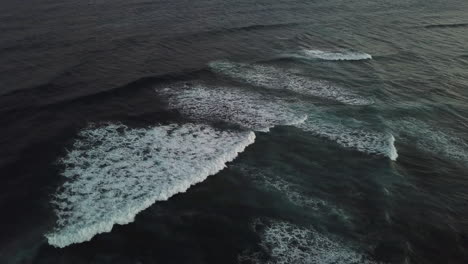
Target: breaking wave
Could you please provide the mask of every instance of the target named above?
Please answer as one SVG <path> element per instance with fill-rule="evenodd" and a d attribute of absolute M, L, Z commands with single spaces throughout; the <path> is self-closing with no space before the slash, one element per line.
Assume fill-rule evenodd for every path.
<path fill-rule="evenodd" d="M 232 160 L 249 145 L 254 142 L 255 136 L 254 132 L 236 131 L 220 131 L 209 126 L 192 124 L 159 126 L 151 128 L 131 128 L 118 124 L 110 124 L 100 127 L 90 127 L 81 131 L 71 151 L 60 161 L 65 168 L 62 174 L 67 180 L 54 197 L 53 202 L 58 219 L 55 229 L 46 236 L 50 245 L 64 247 L 74 243 L 88 241 L 97 234 L 111 231 L 114 224 L 126 224 L 132 222 L 137 214 L 157 201 L 163 201 L 178 193 L 185 192 L 190 186 L 200 182 L 224 168 L 226 163 Z"/>
<path fill-rule="evenodd" d="M 357 251 L 345 244 L 334 240 L 329 237 L 310 228 L 300 227 L 286 222 L 274 221 L 265 224 L 258 220 L 254 222 L 254 227 L 259 234 L 261 239 L 260 246 L 266 253 L 255 252 L 242 254 L 238 258 L 240 263 L 289 264 L 293 263 L 298 264 L 323 263 L 324 264 L 341 264 L 360 263 L 365 264 L 378 263 L 373 261 L 365 254 Z"/>
<path fill-rule="evenodd" d="M 392 134 L 388 133 L 374 131 L 365 129 L 346 126 L 340 123 L 325 121 L 319 118 L 311 118 L 302 124 L 296 126 L 313 134 L 333 141 L 344 147 L 354 149 L 361 152 L 378 155 L 385 156 L 393 160 L 397 160 L 398 154 L 395 145 L 394 146 L 395 139 Z"/>
<path fill-rule="evenodd" d="M 169 96 L 169 106 L 194 120 L 204 120 L 233 123 L 242 127 L 258 131 L 267 131 L 271 128 L 278 125 L 296 125 L 305 121 L 308 115 L 303 114 L 298 114 L 282 104 L 282 102 L 271 97 L 266 98 L 260 94 L 232 87 L 208 87 L 198 84 L 197 85 L 175 88 L 166 88 L 162 92 Z"/>
<path fill-rule="evenodd" d="M 341 87 L 326 81 L 314 80 L 307 77 L 294 74 L 290 72 L 273 67 L 255 64 L 251 65 L 239 63 L 225 62 L 211 62 L 210 66 L 214 72 L 225 75 L 238 81 L 241 81 L 256 86 L 269 89 L 284 90 L 304 95 L 318 97 L 335 101 L 351 105 L 371 105 L 373 101 L 360 96 Z"/>

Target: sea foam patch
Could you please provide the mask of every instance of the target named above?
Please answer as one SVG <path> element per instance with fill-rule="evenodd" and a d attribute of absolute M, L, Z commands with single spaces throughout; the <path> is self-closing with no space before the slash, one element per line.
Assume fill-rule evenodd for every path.
<path fill-rule="evenodd" d="M 310 191 L 310 187 L 306 187 L 297 175 L 287 173 L 277 172 L 270 168 L 266 167 L 249 166 L 241 163 L 237 163 L 229 168 L 240 171 L 244 175 L 252 179 L 256 187 L 263 191 L 277 193 L 281 193 L 281 198 L 300 208 L 301 211 L 307 214 L 312 214 L 323 219 L 330 218 L 330 221 L 340 221 L 340 224 L 345 225 L 349 224 L 353 217 L 345 210 L 329 201 L 324 200 L 315 195 Z"/>
<path fill-rule="evenodd" d="M 388 133 L 375 131 L 362 128 L 356 128 L 349 126 L 347 126 L 337 122 L 326 121 L 320 118 L 311 118 L 302 124 L 296 126 L 313 134 L 333 141 L 346 148 L 350 148 L 365 153 L 385 156 L 395 161 L 398 157 L 397 149 L 394 144 L 395 140 L 392 134 Z"/>
<path fill-rule="evenodd" d="M 305 121 L 308 115 L 292 110 L 279 100 L 272 97 L 266 97 L 256 93 L 243 89 L 232 87 L 208 87 L 197 83 L 196 85 L 176 88 L 166 88 L 162 92 L 169 96 L 169 106 L 192 119 L 196 120 L 221 121 L 236 124 L 242 127 L 258 131 L 267 131 L 272 127 L 279 125 L 296 125 Z"/>
<path fill-rule="evenodd" d="M 361 52 L 345 51 L 325 51 L 321 50 L 305 49 L 307 50 L 302 50 L 301 55 L 307 58 L 326 60 L 337 61 L 348 61 L 365 60 L 369 60 L 373 57 L 369 54 Z"/>
<path fill-rule="evenodd" d="M 251 65 L 239 63 L 225 62 L 211 62 L 210 66 L 214 72 L 228 76 L 233 79 L 264 88 L 280 90 L 285 90 L 299 94 L 323 98 L 351 105 L 370 105 L 374 101 L 358 95 L 342 87 L 338 86 L 326 81 L 313 80 L 305 76 L 302 76 L 283 70 L 270 66 L 261 65 L 255 64 Z"/>
<path fill-rule="evenodd" d="M 185 124 L 132 129 L 120 124 L 110 124 L 105 126 L 93 127 L 82 130 L 71 151 L 60 161 L 65 168 L 62 174 L 67 180 L 57 193 L 52 201 L 58 218 L 55 229 L 46 235 L 50 245 L 61 247 L 90 240 L 94 235 L 105 232 L 110 232 L 114 224 L 126 224 L 133 221 L 136 214 L 158 201 L 163 201 L 178 193 L 184 192 L 192 185 L 200 182 L 224 168 L 226 163 L 232 160 L 249 145 L 254 142 L 255 136 L 254 132 L 236 131 L 221 131 L 205 125 Z"/>
<path fill-rule="evenodd" d="M 376 263 L 367 255 L 359 252 L 342 242 L 333 239 L 310 228 L 300 227 L 287 222 L 273 221 L 265 224 L 258 220 L 254 222 L 254 227 L 259 234 L 261 240 L 260 245 L 268 256 L 263 256 L 258 252 L 243 254 L 239 256 L 239 263 L 292 264 L 290 263 L 300 264 L 320 263 L 327 264 L 345 264 L 356 263 L 367 264 Z"/>

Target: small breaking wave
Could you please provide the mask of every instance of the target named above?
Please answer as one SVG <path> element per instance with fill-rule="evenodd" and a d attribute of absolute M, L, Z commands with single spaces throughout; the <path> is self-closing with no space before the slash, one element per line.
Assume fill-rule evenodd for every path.
<path fill-rule="evenodd" d="M 361 52 L 343 51 L 344 52 L 334 51 L 311 50 L 302 50 L 301 55 L 305 58 L 319 59 L 323 60 L 340 61 L 350 61 L 365 60 L 369 60 L 373 57 L 369 54 Z"/>
<path fill-rule="evenodd" d="M 306 121 L 307 115 L 303 114 L 299 114 L 285 106 L 278 100 L 245 90 L 232 87 L 209 87 L 198 84 L 192 86 L 173 88 L 166 88 L 161 92 L 169 96 L 169 106 L 194 120 L 203 120 L 233 123 L 245 128 L 257 131 L 267 131 L 271 128 L 278 125 L 296 125 Z"/>
<path fill-rule="evenodd" d="M 299 94 L 323 98 L 351 105 L 371 105 L 373 101 L 360 96 L 341 87 L 326 81 L 316 80 L 312 80 L 307 77 L 294 74 L 290 72 L 273 67 L 255 64 L 251 65 L 239 63 L 225 62 L 211 62 L 210 66 L 214 72 L 221 74 L 242 82 L 268 89 L 285 90 Z"/>
<path fill-rule="evenodd" d="M 395 139 L 392 134 L 363 129 L 361 128 L 354 128 L 338 123 L 325 121 L 319 118 L 311 118 L 302 124 L 297 125 L 297 127 L 321 137 L 323 137 L 333 141 L 346 148 L 350 148 L 365 153 L 385 156 L 393 160 L 397 160 L 398 154 L 395 145 L 394 146 Z"/>
<path fill-rule="evenodd" d="M 238 258 L 240 263 L 289 264 L 293 263 L 298 264 L 323 263 L 324 264 L 342 264 L 359 263 L 366 264 L 377 263 L 364 253 L 360 253 L 344 243 L 335 240 L 310 228 L 300 227 L 287 222 L 277 221 L 272 221 L 266 224 L 259 220 L 254 222 L 254 228 L 259 233 L 261 241 L 260 244 L 265 253 L 257 252 L 241 254 Z"/>
<path fill-rule="evenodd" d="M 396 121 L 391 121 L 390 127 L 391 126 L 402 141 L 409 144 L 413 144 L 420 150 L 445 157 L 456 161 L 467 162 L 468 160 L 468 142 L 467 142 L 450 131 L 445 131 L 432 127 L 426 123 L 413 118 L 408 118 Z"/>
<path fill-rule="evenodd" d="M 111 124 L 99 127 L 92 127 L 82 130 L 72 149 L 60 162 L 65 168 L 62 174 L 67 180 L 57 193 L 52 201 L 58 218 L 55 229 L 46 235 L 49 244 L 58 247 L 64 247 L 76 243 L 88 241 L 97 234 L 111 231 L 114 224 L 126 224 L 132 222 L 137 214 L 157 201 L 163 201 L 178 193 L 184 192 L 191 186 L 222 170 L 227 162 L 231 161 L 249 145 L 254 142 L 255 136 L 254 132 L 236 131 L 220 131 L 209 126 L 192 124 L 157 126 L 159 127 L 132 129 L 120 124 Z"/>

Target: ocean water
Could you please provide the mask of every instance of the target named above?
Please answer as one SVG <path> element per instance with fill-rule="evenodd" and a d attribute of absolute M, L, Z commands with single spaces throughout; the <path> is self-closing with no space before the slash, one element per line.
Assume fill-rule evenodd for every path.
<path fill-rule="evenodd" d="M 329 1 L 132 0 L 46 1 L 31 0 L 19 1 L 7 0 L 0 3 L 0 233 L 0 264 L 100 263 L 217 263 L 261 264 L 468 263 L 468 2 L 463 0 Z"/>

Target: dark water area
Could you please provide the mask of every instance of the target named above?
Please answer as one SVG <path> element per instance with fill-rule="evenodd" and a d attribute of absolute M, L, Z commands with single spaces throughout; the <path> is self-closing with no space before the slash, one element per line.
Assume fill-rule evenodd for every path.
<path fill-rule="evenodd" d="M 406 263 L 468 263 L 468 1 L 401 0 L 393 1 L 334 0 L 294 1 L 147 0 L 37 1 L 6 1 L 0 2 L 0 211 L 0 263 Z"/>

